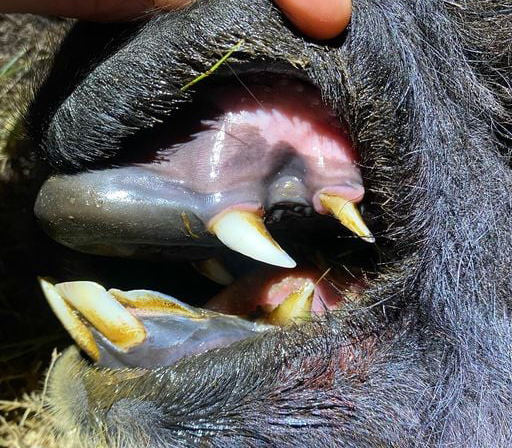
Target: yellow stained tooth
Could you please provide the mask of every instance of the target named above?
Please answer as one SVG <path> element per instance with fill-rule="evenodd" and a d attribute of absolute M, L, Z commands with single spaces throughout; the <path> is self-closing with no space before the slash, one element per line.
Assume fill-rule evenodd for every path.
<path fill-rule="evenodd" d="M 99 360 L 100 354 L 99 349 L 89 328 L 77 317 L 76 312 L 69 306 L 58 292 L 53 284 L 41 278 L 40 277 L 39 282 L 43 292 L 51 308 L 64 327 L 79 347 L 83 349 L 95 362 Z"/>
<path fill-rule="evenodd" d="M 125 306 L 143 310 L 183 316 L 185 317 L 198 319 L 203 316 L 191 308 L 183 304 L 178 301 L 174 301 L 171 297 L 166 296 L 157 292 L 145 290 L 140 290 L 124 291 L 117 289 L 111 289 L 107 292 L 112 295 L 118 302 Z"/>
<path fill-rule="evenodd" d="M 307 320 L 311 317 L 311 314 L 313 303 L 315 284 L 309 280 L 306 280 L 305 284 L 299 289 L 290 294 L 283 302 L 264 318 L 265 322 L 274 325 L 283 326 Z"/>
<path fill-rule="evenodd" d="M 261 217 L 257 213 L 238 210 L 230 210 L 232 211 L 222 212 L 212 219 L 209 226 L 209 230 L 214 234 L 228 247 L 233 250 L 256 260 L 264 262 L 273 265 L 288 268 L 293 268 L 297 265 L 294 260 L 281 248 L 268 232 Z"/>
<path fill-rule="evenodd" d="M 94 327 L 116 346 L 123 350 L 127 350 L 140 344 L 146 339 L 146 333 L 143 324 L 119 303 L 100 285 L 96 283 L 87 281 L 77 281 L 58 284 L 54 287 L 61 297 L 84 316 Z"/>
<path fill-rule="evenodd" d="M 223 264 L 218 260 L 214 258 L 192 263 L 192 266 L 201 274 L 216 283 L 222 285 L 226 286 L 234 282 L 234 278 L 233 277 Z"/>
<path fill-rule="evenodd" d="M 346 227 L 366 242 L 370 243 L 374 243 L 375 239 L 363 220 L 360 213 L 355 204 L 339 196 L 325 194 L 321 194 L 320 197 L 321 204 L 327 209 Z"/>

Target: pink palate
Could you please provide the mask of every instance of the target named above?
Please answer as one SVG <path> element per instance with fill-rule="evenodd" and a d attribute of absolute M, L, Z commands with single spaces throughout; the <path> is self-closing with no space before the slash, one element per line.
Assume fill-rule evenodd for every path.
<path fill-rule="evenodd" d="M 359 201 L 364 193 L 360 171 L 356 165 L 356 155 L 349 137 L 331 111 L 323 104 L 317 89 L 301 82 L 288 80 L 285 86 L 282 80 L 271 86 L 249 85 L 250 93 L 238 85 L 234 87 L 221 87 L 209 92 L 208 97 L 221 111 L 220 116 L 212 121 L 205 122 L 206 129 L 194 135 L 190 141 L 171 148 L 162 155 L 164 160 L 142 166 L 182 187 L 201 194 L 216 194 L 237 190 L 249 191 L 246 199 L 264 202 L 267 177 L 274 173 L 281 160 L 278 153 L 283 147 L 304 163 L 305 171 L 302 180 L 309 192 L 307 200 L 312 201 L 315 193 L 322 189 L 341 193 L 349 199 Z M 315 200 L 315 208 L 320 212 L 324 212 Z"/>

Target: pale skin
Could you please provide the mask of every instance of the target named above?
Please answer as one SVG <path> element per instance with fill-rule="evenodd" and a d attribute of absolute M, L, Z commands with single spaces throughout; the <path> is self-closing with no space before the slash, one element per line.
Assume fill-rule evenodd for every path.
<path fill-rule="evenodd" d="M 195 0 L 0 0 L 0 13 L 28 13 L 63 16 L 96 21 L 114 21 L 127 20 L 156 9 L 178 9 Z M 351 0 L 274 0 L 293 24 L 307 36 L 317 39 L 330 39 L 340 34 L 346 27 L 349 22 L 352 10 Z"/>

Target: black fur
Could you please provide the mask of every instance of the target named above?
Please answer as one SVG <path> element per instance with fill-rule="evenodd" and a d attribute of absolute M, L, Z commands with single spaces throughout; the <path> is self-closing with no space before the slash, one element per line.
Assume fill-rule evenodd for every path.
<path fill-rule="evenodd" d="M 127 139 L 155 125 L 185 98 L 178 89 L 205 70 L 238 41 L 245 39 L 236 59 L 286 61 L 301 67 L 348 123 L 361 158 L 371 210 L 378 216 L 378 243 L 390 253 L 391 262 L 381 265 L 361 307 L 345 310 L 320 322 L 281 333 L 274 333 L 183 361 L 171 367 L 126 378 L 82 364 L 69 354 L 56 368 L 50 397 L 65 429 L 77 428 L 81 437 L 92 442 L 101 432 L 108 446 L 193 446 L 230 447 L 240 446 L 439 447 L 508 447 L 512 445 L 512 331 L 510 315 L 512 298 L 512 180 L 509 155 L 512 3 L 495 0 L 442 1 L 438 0 L 355 0 L 352 24 L 344 36 L 325 45 L 308 41 L 289 28 L 268 0 L 208 0 L 183 11 L 158 16 L 145 23 L 115 27 L 81 24 L 71 34 L 68 48 L 57 61 L 88 46 L 84 36 L 99 40 L 84 60 L 75 57 L 68 65 L 72 86 L 64 87 L 65 72 L 60 63 L 47 81 L 31 111 L 31 130 L 43 158 L 59 170 L 74 171 L 113 162 Z M 110 42 L 108 55 L 95 53 L 106 42 Z M 59 98 L 50 105 L 48 98 Z"/>

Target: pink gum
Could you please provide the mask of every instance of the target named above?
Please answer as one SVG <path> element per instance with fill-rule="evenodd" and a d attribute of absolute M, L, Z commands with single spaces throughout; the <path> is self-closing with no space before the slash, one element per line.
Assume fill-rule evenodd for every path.
<path fill-rule="evenodd" d="M 320 195 L 324 194 L 328 195 L 337 196 L 341 197 L 355 204 L 361 202 L 364 196 L 365 191 L 363 185 L 359 186 L 333 186 L 325 187 L 320 190 L 316 192 L 313 198 L 313 205 L 316 211 L 321 214 L 330 214 L 330 211 L 325 208 L 321 203 L 320 199 Z"/>

